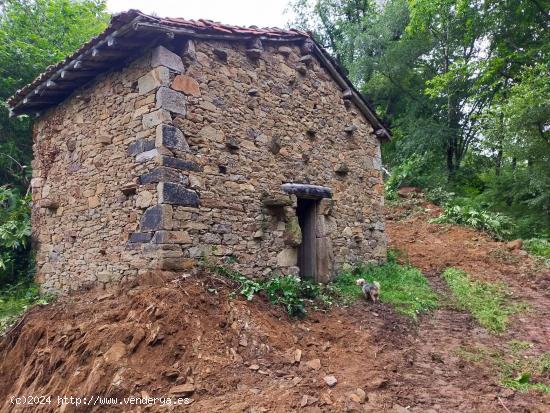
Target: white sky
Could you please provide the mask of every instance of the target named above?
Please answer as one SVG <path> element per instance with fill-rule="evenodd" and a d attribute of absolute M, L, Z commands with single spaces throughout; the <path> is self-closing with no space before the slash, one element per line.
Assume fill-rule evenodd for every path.
<path fill-rule="evenodd" d="M 154 13 L 160 17 L 180 17 L 188 19 L 208 19 L 228 24 L 244 26 L 255 25 L 261 27 L 279 27 L 284 28 L 292 15 L 284 12 L 290 0 L 178 0 L 106 0 L 109 12 L 118 12 L 130 9 L 137 9 L 148 14 Z"/>

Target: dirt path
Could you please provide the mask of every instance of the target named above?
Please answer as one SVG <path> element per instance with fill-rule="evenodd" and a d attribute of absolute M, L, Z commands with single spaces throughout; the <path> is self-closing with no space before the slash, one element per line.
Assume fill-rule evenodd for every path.
<path fill-rule="evenodd" d="M 506 281 L 519 299 L 529 303 L 532 309 L 513 318 L 510 328 L 501 336 L 490 334 L 476 324 L 468 314 L 445 307 L 424 316 L 417 323 L 396 314 L 385 305 L 360 302 L 348 308 L 336 308 L 327 313 L 311 311 L 306 319 L 299 321 L 289 319 L 284 312 L 261 299 L 251 302 L 228 299 L 229 290 L 223 283 L 208 276 L 182 279 L 167 285 L 128 285 L 109 292 L 93 291 L 76 294 L 47 307 L 33 310 L 18 329 L 0 341 L 0 412 L 154 412 L 158 411 L 225 412 L 450 412 L 547 412 L 550 398 L 537 393 L 523 394 L 499 387 L 494 371 L 464 360 L 455 354 L 458 347 L 482 346 L 501 349 L 511 338 L 533 342 L 532 352 L 537 355 L 549 350 L 549 297 L 550 273 L 529 257 L 502 251 L 504 246 L 467 229 L 428 224 L 427 220 L 438 212 L 417 206 L 388 208 L 388 231 L 391 245 L 403 251 L 412 264 L 422 269 L 435 289 L 445 296 L 448 292 L 440 277 L 441 270 L 449 266 L 458 266 L 479 279 Z M 71 396 L 141 397 L 170 395 L 170 391 L 185 383 L 192 388 L 192 404 L 178 407 L 110 406 L 17 406 L 10 403 L 11 395 L 45 394 Z M 338 382 L 330 388 L 323 379 L 332 374 Z"/>
<path fill-rule="evenodd" d="M 504 334 L 494 335 L 479 327 L 467 313 L 448 308 L 443 308 L 424 318 L 418 327 L 416 352 L 417 356 L 416 368 L 404 373 L 405 380 L 413 395 L 407 399 L 412 411 L 432 408 L 436 411 L 482 412 L 497 411 L 530 412 L 549 411 L 550 398 L 536 393 L 528 395 L 513 392 L 498 386 L 494 371 L 481 369 L 457 357 L 453 350 L 480 346 L 493 349 L 503 349 L 512 338 L 533 343 L 532 354 L 537 355 L 550 351 L 550 270 L 520 251 L 507 251 L 504 243 L 496 242 L 478 232 L 455 226 L 429 224 L 429 219 L 438 216 L 439 209 L 427 203 L 414 206 L 390 208 L 388 212 L 388 231 L 391 246 L 401 251 L 409 262 L 423 271 L 432 286 L 443 296 L 450 294 L 440 276 L 445 267 L 455 267 L 467 271 L 473 278 L 486 281 L 503 281 L 509 286 L 517 302 L 528 303 L 529 311 L 513 316 L 509 327 Z M 421 398 L 417 398 L 418 390 L 414 391 L 415 387 L 425 388 Z"/>

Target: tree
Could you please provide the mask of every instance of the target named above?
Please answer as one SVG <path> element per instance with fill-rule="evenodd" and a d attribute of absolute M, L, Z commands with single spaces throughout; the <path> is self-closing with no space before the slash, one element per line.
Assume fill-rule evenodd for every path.
<path fill-rule="evenodd" d="M 49 65 L 56 63 L 75 50 L 106 27 L 109 16 L 106 12 L 106 4 L 104 0 L 1 0 L 0 5 L 0 99 L 4 101 L 18 89 L 31 81 Z M 28 184 L 29 166 L 32 156 L 31 121 L 28 117 L 10 118 L 7 105 L 3 102 L 0 107 L 0 185 L 11 185 L 23 188 Z"/>

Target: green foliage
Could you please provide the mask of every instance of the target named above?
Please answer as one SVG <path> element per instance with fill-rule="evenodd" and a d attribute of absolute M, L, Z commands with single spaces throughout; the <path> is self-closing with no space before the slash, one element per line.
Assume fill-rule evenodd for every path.
<path fill-rule="evenodd" d="M 509 96 L 502 109 L 505 123 L 506 132 L 514 145 L 507 148 L 510 152 L 523 157 L 529 156 L 540 157 L 539 151 L 550 152 L 550 101 L 548 97 L 550 93 L 550 61 L 543 63 L 538 63 L 533 66 L 524 68 L 520 74 L 520 81 L 511 87 Z"/>
<path fill-rule="evenodd" d="M 414 185 L 414 180 L 417 173 L 423 164 L 423 160 L 421 156 L 414 153 L 412 156 L 402 163 L 394 168 L 393 168 L 389 177 L 385 183 L 385 189 L 386 193 L 390 199 L 395 197 L 394 195 L 399 187 L 407 185 Z"/>
<path fill-rule="evenodd" d="M 535 238 L 531 239 L 525 240 L 523 245 L 525 250 L 534 255 L 550 260 L 550 241 L 545 239 L 540 239 Z"/>
<path fill-rule="evenodd" d="M 465 272 L 454 268 L 449 268 L 444 271 L 443 276 L 455 298 L 459 307 L 470 312 L 479 324 L 490 331 L 496 332 L 500 332 L 504 331 L 507 325 L 509 316 L 519 311 L 521 306 L 508 304 L 507 286 L 502 283 L 495 284 L 471 280 Z"/>
<path fill-rule="evenodd" d="M 453 192 L 448 191 L 442 187 L 439 186 L 434 188 L 428 189 L 425 194 L 427 199 L 431 202 L 437 205 L 443 205 L 448 204 L 452 201 L 455 196 Z"/>
<path fill-rule="evenodd" d="M 539 259 L 544 266 L 550 267 L 550 241 L 546 239 L 533 238 L 524 241 L 523 245 L 524 249 Z"/>
<path fill-rule="evenodd" d="M 6 92 L 12 91 L 29 82 L 46 67 L 63 59 L 105 28 L 108 20 L 105 1 L 101 0 L 83 0 L 78 2 L 67 0 L 4 0 L 0 13 L 0 56 L 2 76 L 0 83 L 0 89 L 4 98 Z"/>
<path fill-rule="evenodd" d="M 210 269 L 223 276 L 237 282 L 240 294 L 244 296 L 248 301 L 252 301 L 255 295 L 260 292 L 264 288 L 260 282 L 246 277 L 237 271 L 231 269 L 227 266 L 217 265 L 218 266 L 209 265 L 207 262 L 207 265 Z"/>
<path fill-rule="evenodd" d="M 507 344 L 506 349 L 501 350 L 492 348 L 478 347 L 471 348 L 463 347 L 456 348 L 455 353 L 460 357 L 471 362 L 489 364 L 496 369 L 498 379 L 503 386 L 522 392 L 535 391 L 545 393 L 550 393 L 550 386 L 543 381 L 550 371 L 550 353 L 547 352 L 537 356 L 528 355 L 524 353 L 532 348 L 532 344 L 530 343 L 518 340 L 510 340 Z"/>
<path fill-rule="evenodd" d="M 353 272 L 347 272 L 339 275 L 331 285 L 340 302 L 345 303 L 350 303 L 362 298 L 361 288 L 356 285 L 356 279 L 363 278 L 369 282 L 377 281 L 381 284 L 380 298 L 381 302 L 390 304 L 398 312 L 416 320 L 420 314 L 425 313 L 438 307 L 438 296 L 431 288 L 427 280 L 418 269 L 408 265 L 399 265 L 392 257 L 386 264 L 361 266 L 355 268 Z"/>
<path fill-rule="evenodd" d="M 32 266 L 29 243 L 30 225 L 29 199 L 20 195 L 26 191 L 30 181 L 31 171 L 29 166 L 32 156 L 31 118 L 24 116 L 10 119 L 7 104 L 3 101 L 24 85 L 28 83 L 49 65 L 57 63 L 105 28 L 109 16 L 106 12 L 106 3 L 102 0 L 5 0 L 0 3 L 0 265 L 0 289 L 5 289 L 7 285 L 25 283 L 32 275 Z M 20 298 L 7 300 L 17 306 Z"/>
<path fill-rule="evenodd" d="M 513 224 L 511 219 L 501 214 L 477 208 L 470 205 L 448 205 L 444 207 L 444 211 L 439 217 L 432 220 L 433 223 L 449 223 L 467 226 L 479 230 L 487 232 L 497 239 L 505 239 L 509 237 L 512 232 Z"/>
<path fill-rule="evenodd" d="M 0 187 L 0 288 L 19 279 L 25 278 L 29 268 L 29 240 L 31 232 L 30 223 L 30 201 L 28 197 L 21 197 L 17 190 L 4 187 Z"/>
<path fill-rule="evenodd" d="M 545 238 L 550 237 L 550 174 L 546 169 L 530 168 L 518 168 L 514 170 L 508 166 L 501 169 L 500 174 L 496 175 L 493 171 L 480 174 L 484 185 L 483 192 L 473 200 L 477 203 L 494 211 L 504 213 L 513 218 L 515 225 L 514 236 L 520 238 L 540 237 Z"/>
<path fill-rule="evenodd" d="M 18 320 L 17 319 L 31 306 L 37 304 L 45 304 L 49 302 L 53 299 L 53 295 L 44 295 L 40 294 L 38 285 L 28 281 L 24 281 L 4 288 L 0 291 L 0 335 Z"/>
<path fill-rule="evenodd" d="M 438 307 L 438 297 L 431 289 L 426 279 L 419 270 L 410 266 L 399 265 L 396 260 L 398 253 L 390 249 L 388 253 L 388 262 L 383 265 L 358 266 L 352 271 L 342 273 L 333 282 L 326 284 L 316 284 L 308 280 L 292 275 L 281 275 L 265 280 L 255 280 L 248 278 L 224 265 L 213 265 L 205 259 L 205 266 L 218 274 L 237 282 L 239 292 L 250 301 L 257 295 L 264 293 L 271 302 L 284 307 L 290 316 L 299 317 L 306 315 L 306 303 L 311 302 L 317 308 L 326 308 L 332 305 L 349 305 L 356 301 L 363 299 L 361 288 L 356 285 L 356 279 L 363 278 L 371 282 L 375 280 L 381 284 L 380 300 L 391 305 L 400 313 L 416 319 L 419 314 L 424 313 Z"/>
<path fill-rule="evenodd" d="M 252 301 L 255 296 L 261 293 L 265 293 L 270 301 L 275 304 L 283 306 L 289 315 L 293 317 L 303 316 L 307 313 L 304 299 L 316 299 L 320 293 L 320 287 L 311 282 L 292 275 L 285 275 L 276 276 L 267 280 L 255 280 L 247 277 L 225 265 L 212 265 L 205 261 L 205 265 L 211 270 L 238 283 L 238 292 L 245 297 L 248 301 Z"/>
<path fill-rule="evenodd" d="M 49 65 L 57 63 L 105 28 L 109 17 L 106 11 L 106 2 L 102 0 L 5 0 L 0 3 L 0 101 L 6 99 L 18 89 L 31 81 Z M 30 170 L 29 166 L 32 155 L 31 120 L 27 117 L 9 118 L 8 106 L 1 101 L 0 111 L 0 185 L 11 184 L 24 190 L 29 182 Z"/>
<path fill-rule="evenodd" d="M 265 291 L 270 301 L 276 304 L 282 305 L 286 310 L 289 315 L 294 316 L 306 315 L 306 311 L 303 298 L 305 291 L 312 299 L 315 296 L 314 291 L 305 280 L 305 282 L 297 276 L 288 275 L 286 276 L 279 276 L 269 279 L 265 284 Z"/>

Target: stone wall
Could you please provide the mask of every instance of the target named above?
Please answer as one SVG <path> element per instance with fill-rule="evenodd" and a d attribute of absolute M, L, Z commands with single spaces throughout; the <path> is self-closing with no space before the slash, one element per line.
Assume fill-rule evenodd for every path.
<path fill-rule="evenodd" d="M 289 182 L 322 185 L 332 188 L 333 200 L 322 200 L 318 209 L 318 243 L 332 259 L 327 264 L 331 273 L 339 271 L 345 263 L 384 260 L 385 252 L 382 181 L 380 170 L 380 145 L 369 124 L 314 58 L 299 46 L 266 44 L 252 50 L 242 43 L 189 41 L 175 54 L 160 46 L 122 70 L 105 74 L 41 117 L 35 128 L 35 161 L 33 167 L 33 229 L 37 247 L 38 278 L 46 289 L 73 289 L 88 282 L 110 282 L 149 272 L 191 270 L 203 255 L 229 261 L 247 276 L 264 277 L 274 272 L 297 273 L 296 254 L 301 237 L 296 214 L 296 197 L 281 192 L 281 185 Z"/>
<path fill-rule="evenodd" d="M 200 193 L 200 210 L 176 207 L 174 217 L 176 227 L 187 227 L 194 245 L 184 250 L 184 256 L 197 257 L 206 252 L 225 257 L 233 256 L 239 270 L 249 276 L 267 276 L 271 271 L 296 272 L 296 241 L 292 236 L 292 229 L 295 224 L 295 198 L 289 197 L 291 204 L 283 208 L 283 217 L 262 203 L 266 197 L 286 197 L 281 192 L 281 184 L 288 182 L 308 183 L 330 187 L 334 194 L 332 202 L 323 202 L 319 228 L 328 238 L 334 259 L 333 273 L 338 271 L 344 263 L 385 259 L 382 180 L 380 169 L 380 144 L 369 124 L 351 103 L 343 99 L 341 90 L 317 61 L 298 47 L 265 45 L 260 59 L 255 59 L 246 53 L 246 45 L 231 43 L 210 43 L 198 42 L 196 46 L 195 60 L 186 60 L 186 83 L 198 83 L 197 92 L 188 96 L 188 114 L 186 118 L 177 118 L 173 121 L 184 133 L 197 162 L 204 166 L 204 172 L 191 177 L 191 187 Z"/>
<path fill-rule="evenodd" d="M 138 137 L 151 135 L 151 130 L 143 126 L 142 114 L 151 111 L 156 103 L 154 93 L 139 95 L 136 90 L 137 79 L 150 71 L 150 58 L 146 57 L 136 61 L 123 70 L 101 75 L 86 87 L 79 90 L 58 106 L 45 113 L 34 124 L 34 153 L 32 186 L 33 204 L 32 214 L 33 236 L 36 251 L 37 279 L 46 290 L 70 290 L 89 283 L 101 282 L 106 283 L 137 275 L 139 268 L 149 268 L 151 261 L 138 251 L 127 248 L 128 234 L 137 230 L 143 209 L 156 202 L 155 196 L 138 191 L 135 178 L 151 168 L 151 162 L 137 163 L 128 155 L 128 148 Z"/>

